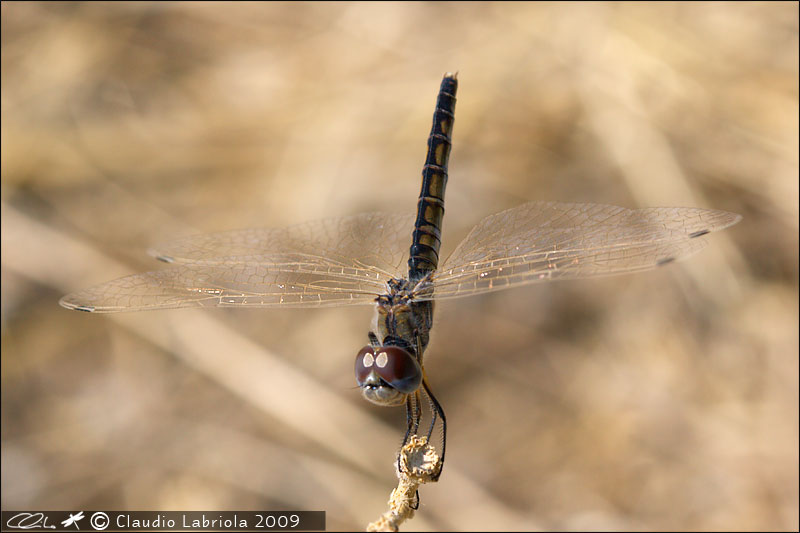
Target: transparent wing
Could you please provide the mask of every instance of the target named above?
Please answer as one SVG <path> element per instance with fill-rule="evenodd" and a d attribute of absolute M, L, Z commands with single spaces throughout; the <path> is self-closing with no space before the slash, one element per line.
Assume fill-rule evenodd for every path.
<path fill-rule="evenodd" d="M 523 284 L 560 279 L 583 278 L 647 270 L 687 256 L 702 249 L 706 244 L 702 236 L 735 224 L 741 216 L 723 211 L 694 208 L 658 208 L 628 209 L 609 205 L 533 202 L 487 217 L 478 224 L 446 260 L 432 278 L 434 290 L 432 297 L 438 299 L 464 296 Z"/>
<path fill-rule="evenodd" d="M 383 213 L 364 213 L 351 216 L 318 220 L 281 228 L 255 228 L 192 236 L 158 246 L 148 252 L 160 260 L 171 263 L 187 263 L 201 260 L 211 262 L 224 258 L 260 255 L 274 255 L 273 264 L 280 264 L 301 257 L 356 268 L 366 268 L 382 272 L 389 278 L 405 273 L 414 220 L 414 216 Z M 271 261 L 265 257 L 264 262 Z"/>
<path fill-rule="evenodd" d="M 385 292 L 385 285 L 380 273 L 365 269 L 348 269 L 340 267 L 321 268 L 320 262 L 284 264 L 279 269 L 255 256 L 189 263 L 162 270 L 124 277 L 62 297 L 60 302 L 64 307 L 89 312 L 111 312 L 190 307 L 228 306 L 247 307 L 312 307 L 367 304 L 374 302 L 377 295 Z"/>
<path fill-rule="evenodd" d="M 309 307 L 368 304 L 385 291 L 389 278 L 401 276 L 405 268 L 413 223 L 413 216 L 369 213 L 349 217 L 317 221 L 281 229 L 253 229 L 190 237 L 159 248 L 151 253 L 177 266 L 163 270 L 125 277 L 65 296 L 59 303 L 68 308 L 92 312 L 109 312 L 167 308 L 217 306 L 284 307 Z"/>

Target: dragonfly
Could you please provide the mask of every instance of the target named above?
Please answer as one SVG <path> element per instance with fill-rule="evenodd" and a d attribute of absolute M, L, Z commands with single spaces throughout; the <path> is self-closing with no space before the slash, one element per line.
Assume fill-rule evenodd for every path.
<path fill-rule="evenodd" d="M 365 399 L 380 406 L 406 406 L 407 424 L 404 442 L 419 432 L 424 408 L 430 421 L 426 436 L 429 440 L 438 422 L 441 430 L 441 460 L 443 465 L 447 430 L 445 412 L 432 392 L 425 373 L 423 355 L 429 343 L 435 302 L 553 280 L 585 278 L 649 270 L 689 256 L 707 246 L 706 235 L 737 223 L 742 217 L 726 211 L 687 207 L 629 208 L 598 204 L 534 201 L 488 216 L 478 223 L 440 266 L 439 253 L 458 82 L 455 74 L 446 73 L 438 93 L 422 176 L 422 185 L 415 214 L 366 213 L 303 223 L 283 228 L 257 228 L 191 236 L 149 250 L 156 259 L 172 264 L 170 268 L 128 276 L 64 296 L 59 303 L 69 309 L 97 313 L 195 307 L 237 307 L 274 308 L 373 305 L 376 311 L 366 345 L 358 351 L 355 362 L 356 381 Z"/>
<path fill-rule="evenodd" d="M 68 518 L 60 523 L 63 527 L 67 527 L 71 525 L 75 525 L 76 529 L 80 529 L 77 522 L 85 518 L 82 511 L 75 514 L 70 513 Z"/>

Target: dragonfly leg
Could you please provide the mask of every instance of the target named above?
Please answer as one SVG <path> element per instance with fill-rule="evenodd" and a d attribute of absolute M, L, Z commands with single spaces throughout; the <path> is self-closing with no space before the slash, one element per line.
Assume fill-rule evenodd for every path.
<path fill-rule="evenodd" d="M 419 401 L 418 392 L 415 392 L 413 395 L 409 394 L 406 398 L 407 428 L 402 444 L 402 447 L 406 445 L 410 436 L 415 433 L 418 426 L 419 412 Z"/>
<path fill-rule="evenodd" d="M 374 348 L 380 347 L 380 343 L 377 336 L 376 337 L 375 333 L 370 331 L 368 334 L 369 341 L 371 346 Z"/>
<path fill-rule="evenodd" d="M 409 440 L 410 436 L 417 433 L 419 426 L 421 415 L 421 397 L 419 391 L 416 391 L 413 395 L 409 394 L 406 399 L 407 423 L 407 429 L 402 443 L 401 448 L 405 447 Z M 400 456 L 398 453 L 398 471 L 400 468 Z"/>
<path fill-rule="evenodd" d="M 445 412 L 431 391 L 426 378 L 423 377 L 422 384 L 424 390 L 428 398 L 432 414 L 432 419 L 428 434 L 428 441 L 429 441 L 436 423 L 437 416 L 441 418 L 442 426 L 441 439 L 442 437 L 442 447 L 440 456 L 442 468 L 440 468 L 439 472 L 433 480 L 436 481 L 441 474 L 445 458 L 446 440 L 446 434 L 447 430 Z"/>
<path fill-rule="evenodd" d="M 416 434 L 418 430 L 422 415 L 422 402 L 420 393 L 417 390 L 414 394 L 414 408 L 415 410 L 413 414 L 413 427 L 411 431 L 412 434 Z"/>
<path fill-rule="evenodd" d="M 419 490 L 416 490 L 415 497 L 415 502 L 409 507 L 413 510 L 417 510 L 419 509 L 420 501 Z"/>

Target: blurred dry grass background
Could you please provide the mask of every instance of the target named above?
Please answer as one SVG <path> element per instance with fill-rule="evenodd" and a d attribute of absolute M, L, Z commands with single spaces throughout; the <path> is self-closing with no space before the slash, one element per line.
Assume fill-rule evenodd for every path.
<path fill-rule="evenodd" d="M 63 293 L 158 266 L 144 252 L 149 245 L 185 234 L 252 226 L 274 226 L 370 210 L 409 212 L 414 208 L 436 91 L 445 70 L 461 71 L 443 247 L 450 250 L 481 217 L 530 200 L 587 201 L 631 206 L 699 206 L 740 212 L 745 218 L 688 261 L 647 274 L 528 287 L 439 305 L 426 369 L 450 422 L 447 465 L 440 483 L 422 489 L 422 508 L 407 529 L 517 529 L 798 530 L 798 8 L 796 3 L 531 3 L 225 3 L 2 3 L 2 507 L 77 510 L 315 509 L 328 511 L 328 529 L 360 529 L 382 512 L 394 482 L 393 455 L 402 436 L 403 411 L 376 408 L 361 400 L 352 377 L 352 358 L 365 341 L 372 309 L 280 310 L 186 310 L 107 316 L 68 312 L 55 303 Z"/>

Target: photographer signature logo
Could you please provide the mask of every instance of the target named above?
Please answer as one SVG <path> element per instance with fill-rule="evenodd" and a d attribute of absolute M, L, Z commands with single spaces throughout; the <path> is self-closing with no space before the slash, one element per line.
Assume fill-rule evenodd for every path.
<path fill-rule="evenodd" d="M 28 530 L 35 529 L 56 529 L 57 526 L 48 523 L 49 516 L 42 512 L 21 512 L 10 517 L 5 524 L 5 528 L 10 529 Z M 76 530 L 80 530 L 78 522 L 84 518 L 84 513 L 81 511 L 77 513 L 70 513 L 67 519 L 61 521 L 61 525 L 65 528 L 74 526 Z M 102 529 L 108 526 L 106 524 Z"/>
<path fill-rule="evenodd" d="M 56 525 L 49 525 L 47 522 L 47 517 L 41 512 L 33 513 L 23 512 L 15 515 L 8 519 L 5 526 L 10 529 L 20 529 L 24 530 L 37 528 L 50 529 L 56 529 Z"/>

